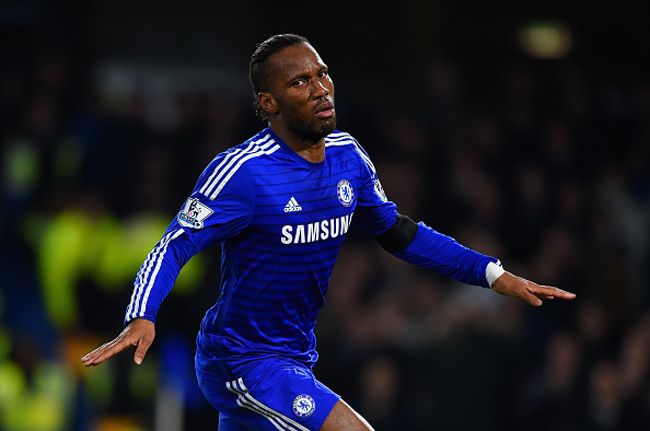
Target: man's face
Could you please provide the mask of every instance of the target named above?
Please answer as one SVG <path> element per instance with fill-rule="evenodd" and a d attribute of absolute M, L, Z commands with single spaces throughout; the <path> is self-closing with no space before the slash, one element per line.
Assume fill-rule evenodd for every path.
<path fill-rule="evenodd" d="M 286 48 L 274 54 L 269 58 L 271 70 L 269 83 L 270 89 L 268 93 L 273 101 L 269 118 L 273 121 L 282 121 L 288 130 L 299 136 L 311 139 L 320 139 L 333 131 L 336 126 L 336 115 L 334 107 L 334 86 L 327 67 L 314 49 L 309 44 L 297 44 Z"/>

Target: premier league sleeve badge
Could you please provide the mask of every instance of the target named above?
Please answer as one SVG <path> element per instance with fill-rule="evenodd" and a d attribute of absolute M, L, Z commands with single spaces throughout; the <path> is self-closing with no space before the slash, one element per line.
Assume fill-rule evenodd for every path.
<path fill-rule="evenodd" d="M 188 227 L 196 229 L 200 229 L 204 227 L 204 221 L 215 212 L 212 209 L 202 203 L 196 198 L 189 198 L 186 202 L 181 210 L 178 214 L 177 219 L 181 226 Z"/>

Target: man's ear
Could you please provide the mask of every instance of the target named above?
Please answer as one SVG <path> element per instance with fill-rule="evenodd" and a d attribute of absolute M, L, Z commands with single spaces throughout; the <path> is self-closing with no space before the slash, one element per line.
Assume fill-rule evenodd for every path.
<path fill-rule="evenodd" d="M 260 92 L 257 96 L 259 105 L 261 109 L 270 114 L 276 114 L 279 108 L 276 100 L 270 92 Z"/>

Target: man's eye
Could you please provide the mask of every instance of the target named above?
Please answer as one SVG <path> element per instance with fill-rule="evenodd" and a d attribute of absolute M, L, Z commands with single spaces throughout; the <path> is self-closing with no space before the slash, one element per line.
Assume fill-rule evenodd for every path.
<path fill-rule="evenodd" d="M 297 80 L 292 83 L 292 86 L 297 87 L 301 86 L 305 84 L 305 80 L 303 79 L 299 79 L 301 80 Z"/>
<path fill-rule="evenodd" d="M 326 71 L 323 71 L 319 72 L 319 77 L 322 78 L 326 77 L 328 74 L 328 72 Z"/>

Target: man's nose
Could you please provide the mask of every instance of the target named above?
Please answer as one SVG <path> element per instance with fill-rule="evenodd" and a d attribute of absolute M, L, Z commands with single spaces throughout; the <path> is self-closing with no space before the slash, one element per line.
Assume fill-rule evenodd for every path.
<path fill-rule="evenodd" d="M 313 86 L 312 94 L 314 98 L 318 98 L 328 96 L 330 92 L 326 85 L 321 81 L 320 80 L 316 80 Z"/>

